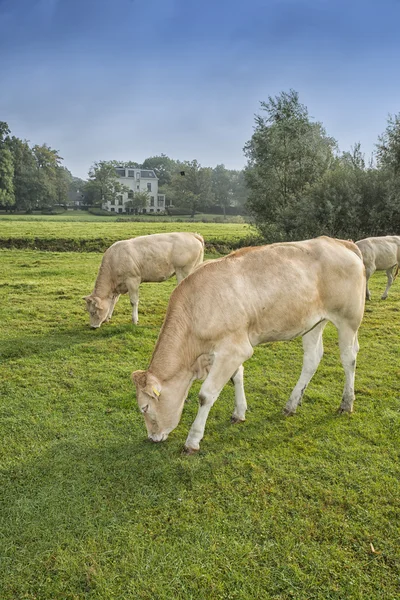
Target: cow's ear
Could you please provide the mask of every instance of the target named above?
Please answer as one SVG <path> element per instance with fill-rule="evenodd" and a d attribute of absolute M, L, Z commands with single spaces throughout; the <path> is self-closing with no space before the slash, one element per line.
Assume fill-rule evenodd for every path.
<path fill-rule="evenodd" d="M 87 302 L 88 302 L 91 296 L 89 295 L 85 296 L 81 298 L 86 301 Z"/>
<path fill-rule="evenodd" d="M 143 390 L 146 386 L 147 372 L 143 370 L 135 370 L 131 375 L 131 379 L 134 384 L 139 388 Z"/>
<path fill-rule="evenodd" d="M 156 377 L 150 373 L 142 370 L 138 370 L 133 372 L 131 376 L 132 380 L 138 388 L 151 397 L 156 400 L 158 400 L 161 394 L 161 385 Z"/>

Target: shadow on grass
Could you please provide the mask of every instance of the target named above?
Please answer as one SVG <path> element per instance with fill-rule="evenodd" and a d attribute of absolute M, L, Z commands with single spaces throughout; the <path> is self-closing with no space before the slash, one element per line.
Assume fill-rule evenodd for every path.
<path fill-rule="evenodd" d="M 70 348 L 76 345 L 94 343 L 97 341 L 105 340 L 129 333 L 136 337 L 141 337 L 145 328 L 138 326 L 134 327 L 130 324 L 125 325 L 107 325 L 99 329 L 95 330 L 90 329 L 89 325 L 79 325 L 63 330 L 57 329 L 53 332 L 47 333 L 44 335 L 22 335 L 2 341 L 0 356 L 1 362 L 13 359 L 45 354 L 52 353 L 58 350 Z"/>

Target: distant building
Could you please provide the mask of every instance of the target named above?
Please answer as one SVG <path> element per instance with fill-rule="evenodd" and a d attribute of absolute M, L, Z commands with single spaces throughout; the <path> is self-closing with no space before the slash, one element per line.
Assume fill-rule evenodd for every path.
<path fill-rule="evenodd" d="M 119 167 L 115 169 L 120 182 L 131 189 L 129 191 L 119 195 L 115 201 L 107 201 L 102 204 L 103 209 L 111 212 L 120 213 L 132 212 L 132 208 L 127 203 L 133 200 L 135 192 L 147 192 L 149 197 L 147 206 L 140 209 L 140 213 L 159 213 L 165 211 L 166 203 L 165 194 L 158 194 L 158 178 L 153 170 L 145 170 L 137 168 Z"/>

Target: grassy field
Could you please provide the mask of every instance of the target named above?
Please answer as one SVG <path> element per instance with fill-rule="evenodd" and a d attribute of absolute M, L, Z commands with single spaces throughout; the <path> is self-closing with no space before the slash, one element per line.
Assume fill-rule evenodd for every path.
<path fill-rule="evenodd" d="M 199 384 L 194 384 L 180 424 L 163 445 L 147 442 L 143 419 L 137 410 L 130 372 L 147 367 L 175 280 L 142 286 L 138 327 L 131 326 L 129 299 L 122 297 L 115 310 L 112 322 L 92 332 L 81 296 L 91 291 L 100 261 L 99 254 L 13 250 L 0 250 L 0 357 L 1 361 L 0 524 L 0 600 L 154 599 L 297 599 L 398 599 L 400 595 L 400 462 L 400 364 L 400 281 L 396 281 L 386 302 L 377 300 L 385 282 L 381 273 L 372 278 L 373 301 L 368 304 L 360 333 L 360 350 L 357 368 L 355 414 L 337 416 L 343 382 L 335 329 L 328 325 L 325 334 L 325 355 L 296 416 L 286 420 L 281 412 L 301 369 L 301 340 L 258 347 L 245 367 L 245 384 L 249 407 L 246 424 L 229 425 L 233 404 L 233 387 L 227 386 L 210 414 L 199 455 L 182 455 L 183 444 L 196 412 Z"/>
<path fill-rule="evenodd" d="M 249 224 L 215 223 L 120 222 L 98 220 L 91 222 L 76 220 L 61 221 L 52 219 L 44 220 L 5 219 L 0 221 L 0 248 L 9 246 L 67 250 L 72 245 L 72 250 L 103 250 L 115 241 L 153 233 L 162 233 L 172 231 L 191 231 L 200 233 L 209 245 L 236 245 L 250 236 L 254 237 L 255 233 L 253 228 Z"/>

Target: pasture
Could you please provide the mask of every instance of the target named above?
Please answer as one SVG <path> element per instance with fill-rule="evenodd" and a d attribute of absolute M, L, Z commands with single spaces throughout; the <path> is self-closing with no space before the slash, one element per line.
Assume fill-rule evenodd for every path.
<path fill-rule="evenodd" d="M 89 222 L 71 219 L 63 221 L 56 217 L 46 219 L 28 220 L 18 217 L 14 219 L 0 218 L 0 248 L 25 248 L 51 250 L 94 251 L 103 251 L 114 242 L 123 239 L 154 233 L 163 233 L 171 231 L 193 231 L 201 234 L 210 246 L 231 246 L 243 245 L 242 240 L 255 237 L 254 229 L 250 224 L 234 223 L 223 224 L 194 222 L 190 223 L 176 222 L 117 222 L 112 220 L 104 221 L 104 217 L 96 217 L 94 221 Z"/>
<path fill-rule="evenodd" d="M 396 599 L 400 597 L 400 460 L 400 282 L 396 281 L 386 302 L 378 300 L 384 285 L 385 275 L 379 272 L 371 280 L 372 301 L 368 304 L 359 337 L 355 413 L 337 416 L 344 380 L 334 327 L 328 325 L 324 334 L 325 356 L 304 397 L 297 415 L 287 420 L 281 412 L 301 369 L 302 353 L 301 340 L 259 346 L 245 366 L 245 385 L 249 407 L 245 424 L 230 425 L 234 387 L 227 385 L 210 414 L 200 452 L 192 457 L 182 454 L 183 443 L 197 410 L 198 382 L 192 388 L 179 426 L 162 445 L 147 442 L 144 421 L 137 408 L 130 372 L 147 367 L 175 281 L 142 285 L 138 327 L 131 326 L 129 299 L 123 295 L 117 305 L 111 322 L 92 332 L 81 296 L 91 292 L 101 258 L 99 253 L 45 252 L 30 250 L 0 250 L 0 358 L 1 362 L 0 521 L 0 596 L 1 600 L 162 599 L 202 600 L 207 599 Z M 137 223 L 115 223 L 111 235 L 133 236 Z M 33 235 L 53 235 L 39 223 L 26 223 Z M 91 236 L 93 223 L 67 234 Z M 194 229 L 207 237 L 206 224 L 195 223 Z M 168 230 L 180 230 L 175 223 Z"/>

